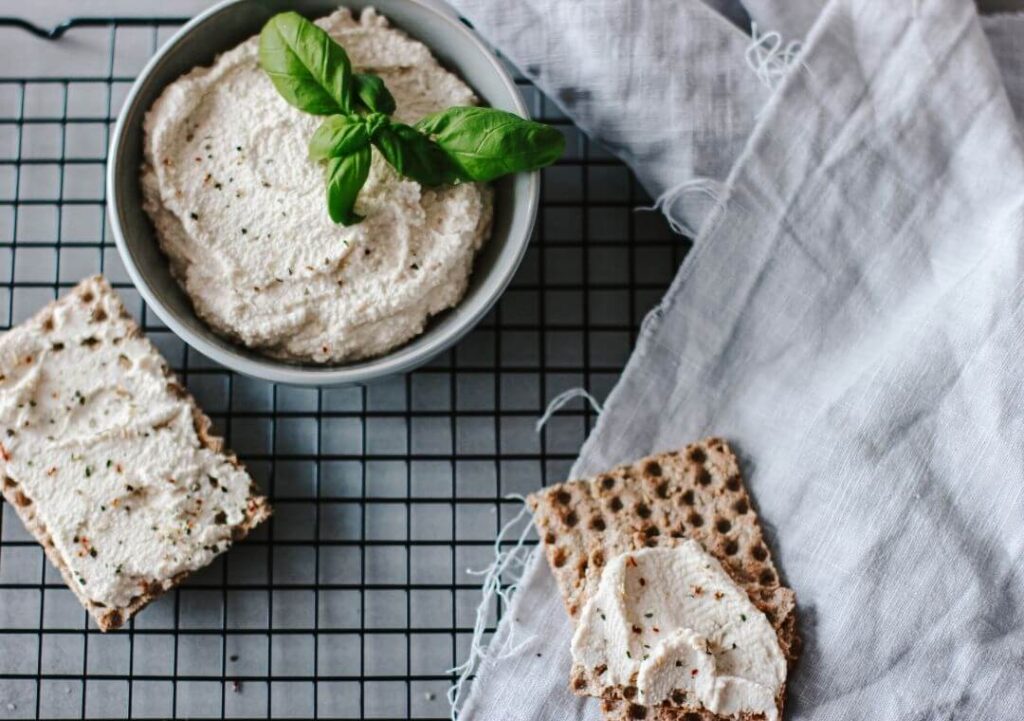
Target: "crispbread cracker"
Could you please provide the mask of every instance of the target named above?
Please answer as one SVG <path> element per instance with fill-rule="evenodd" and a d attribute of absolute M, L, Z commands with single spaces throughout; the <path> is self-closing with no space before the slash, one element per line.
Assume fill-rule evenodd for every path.
<path fill-rule="evenodd" d="M 749 596 L 775 627 L 783 654 L 791 664 L 799 653 L 794 592 L 781 584 L 733 453 L 723 439 L 709 438 L 678 451 L 654 455 L 585 480 L 570 481 L 541 490 L 527 498 L 548 559 L 574 625 L 590 595 L 596 591 L 605 562 L 617 554 L 646 547 L 673 546 L 682 538 L 693 538 L 720 561 L 727 573 Z M 574 665 L 569 685 L 576 694 L 599 696 L 606 719 L 708 720 L 723 718 L 703 709 L 672 707 L 669 702 L 649 709 L 629 701 L 637 695 L 634 687 L 603 686 L 590 670 Z M 784 687 L 778 699 L 781 714 Z"/>
<path fill-rule="evenodd" d="M 234 456 L 222 452 L 223 439 L 210 434 L 210 421 L 167 367 L 156 348 L 145 339 L 112 288 L 101 275 L 83 280 L 77 287 L 0 338 L 0 462 L 3 495 L 41 545 L 70 588 L 104 631 L 118 627 L 151 601 L 183 580 L 194 568 L 181 569 L 172 562 L 175 553 L 210 560 L 271 515 L 270 507 Z M 130 562 L 111 569 L 104 559 L 124 557 L 125 537 L 112 535 L 137 528 L 130 521 L 108 521 L 95 513 L 97 502 L 102 513 L 126 513 L 154 508 L 170 517 L 171 509 L 155 503 L 162 498 L 176 498 L 175 510 L 192 507 L 179 538 L 171 545 L 166 528 L 152 527 L 152 536 L 136 540 L 163 554 L 161 543 L 175 546 L 166 552 L 173 573 L 122 571 Z M 198 457 L 209 464 L 191 466 L 193 475 L 209 468 L 224 472 L 220 478 L 208 474 L 201 480 L 223 495 L 223 500 L 204 487 L 167 491 L 177 480 L 173 478 L 142 478 L 128 462 L 132 451 L 184 447 L 159 441 L 160 434 L 179 430 L 192 441 L 186 447 L 193 454 L 181 462 L 195 464 Z M 96 396 L 88 398 L 78 389 L 72 396 L 65 386 L 72 373 L 85 384 L 125 376 L 133 368 L 136 385 L 116 383 L 95 388 Z M 133 423 L 146 421 L 146 412 L 162 402 L 168 417 L 138 432 L 115 424 L 125 417 Z M 121 585 L 122 604 L 104 603 L 97 585 L 104 581 Z M 68 517 L 58 498 L 79 493 L 83 517 Z M 49 445 L 32 457 L 22 457 L 34 446 L 18 446 L 32 431 L 34 444 Z M 56 457 L 85 440 L 81 454 L 58 465 Z M 68 426 L 76 413 L 94 414 L 91 421 Z M 106 462 L 90 462 L 92 447 L 102 448 Z M 196 499 L 210 499 L 214 520 Z M 115 486 L 122 489 L 111 501 L 105 493 Z M 147 439 L 130 447 L 133 432 Z M 92 587 L 82 582 L 85 573 L 94 574 Z M 125 449 L 124 466 L 118 461 L 117 449 Z M 54 495 L 47 501 L 43 476 Z M 73 543 L 68 539 L 70 525 L 75 527 Z M 34 429 L 47 428 L 45 440 Z M 142 392 L 137 406 L 132 390 Z"/>

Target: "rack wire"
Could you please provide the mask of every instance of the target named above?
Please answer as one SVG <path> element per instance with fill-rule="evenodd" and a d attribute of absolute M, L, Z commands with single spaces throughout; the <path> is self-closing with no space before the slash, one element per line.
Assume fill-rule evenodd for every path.
<path fill-rule="evenodd" d="M 184 345 L 145 307 L 120 263 L 105 221 L 103 172 L 110 131 L 125 93 L 141 66 L 184 18 L 72 18 L 49 30 L 14 17 L 0 22 L 0 197 L 0 327 L 15 325 L 87 274 L 103 271 L 125 297 L 127 304 L 272 499 L 277 514 L 265 527 L 136 617 L 126 630 L 104 634 L 92 623 L 8 505 L 0 513 L 0 717 L 345 717 L 446 718 L 450 669 L 466 657 L 480 581 L 465 570 L 487 566 L 499 527 L 519 509 L 507 496 L 563 479 L 595 416 L 581 400 L 569 405 L 538 436 L 532 427 L 551 397 L 579 385 L 604 398 L 628 357 L 642 317 L 663 293 L 688 247 L 656 214 L 634 212 L 650 202 L 625 166 L 590 141 L 523 77 L 516 78 L 535 116 L 560 126 L 569 141 L 565 159 L 545 172 L 542 210 L 526 260 L 498 306 L 463 342 L 419 371 L 363 387 L 316 390 L 268 384 L 231 373 Z M 14 45 L 57 56 L 72 75 L 20 77 Z M 503 609 L 491 608 L 491 629 Z"/>

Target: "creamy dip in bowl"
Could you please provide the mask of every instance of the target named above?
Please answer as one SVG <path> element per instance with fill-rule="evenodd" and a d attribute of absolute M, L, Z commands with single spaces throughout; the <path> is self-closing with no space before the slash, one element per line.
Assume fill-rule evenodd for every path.
<path fill-rule="evenodd" d="M 258 66 L 254 36 L 268 17 L 283 9 L 295 9 L 320 23 L 346 49 L 355 68 L 380 74 L 397 100 L 396 121 L 409 122 L 451 105 L 484 104 L 525 115 L 522 101 L 504 70 L 468 29 L 452 18 L 418 2 L 377 2 L 380 13 L 354 2 L 339 10 L 336 2 L 268 2 L 241 0 L 216 7 L 186 26 L 142 73 L 119 121 L 109 167 L 111 214 L 119 249 L 142 295 L 171 328 L 200 351 L 239 371 L 278 381 L 323 384 L 357 382 L 414 367 L 454 342 L 482 316 L 506 286 L 526 248 L 536 209 L 539 182 L 535 172 L 504 178 L 490 186 L 472 183 L 428 189 L 395 173 L 375 152 L 369 178 L 355 205 L 364 222 L 348 227 L 331 223 L 324 206 L 323 167 L 308 159 L 306 142 L 322 118 L 301 113 L 283 102 Z"/>

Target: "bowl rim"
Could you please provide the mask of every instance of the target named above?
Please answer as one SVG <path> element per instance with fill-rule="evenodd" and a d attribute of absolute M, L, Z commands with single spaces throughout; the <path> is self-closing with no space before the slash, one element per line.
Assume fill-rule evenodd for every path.
<path fill-rule="evenodd" d="M 129 115 L 150 75 L 186 36 L 197 27 L 232 6 L 248 3 L 254 0 L 223 0 L 189 20 L 163 44 L 139 72 L 124 100 L 118 115 L 107 156 L 105 187 L 107 199 L 107 214 L 119 255 L 132 283 L 147 304 L 173 333 L 194 349 L 230 370 L 270 382 L 304 386 L 327 387 L 364 384 L 377 379 L 407 372 L 426 363 L 455 344 L 477 325 L 505 292 L 528 250 L 539 207 L 540 193 L 540 171 L 526 173 L 526 226 L 517 251 L 493 267 L 489 277 L 492 289 L 483 295 L 475 308 L 444 334 L 419 349 L 412 350 L 410 344 L 418 335 L 384 355 L 358 361 L 354 365 L 324 366 L 300 365 L 265 357 L 257 359 L 246 356 L 232 348 L 226 349 L 218 346 L 180 321 L 151 286 L 136 263 L 121 224 L 119 198 L 116 190 L 117 168 Z M 475 48 L 495 72 L 508 94 L 517 112 L 524 117 L 530 117 L 525 100 L 508 71 L 477 34 L 454 14 L 443 10 L 429 0 L 404 0 L 433 15 Z M 444 312 L 451 312 L 462 307 L 463 300 Z M 336 0 L 339 7 L 347 6 L 346 0 Z M 216 332 L 200 319 L 212 335 Z M 231 346 L 245 347 L 228 339 Z"/>

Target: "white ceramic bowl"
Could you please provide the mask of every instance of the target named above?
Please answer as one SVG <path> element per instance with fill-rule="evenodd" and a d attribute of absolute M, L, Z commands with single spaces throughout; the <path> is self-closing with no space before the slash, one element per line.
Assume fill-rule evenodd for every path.
<path fill-rule="evenodd" d="M 112 229 L 122 260 L 141 295 L 167 326 L 193 348 L 233 370 L 270 381 L 319 386 L 360 383 L 416 368 L 456 342 L 485 315 L 508 285 L 528 246 L 539 202 L 539 173 L 519 174 L 496 181 L 493 232 L 477 257 L 467 294 L 456 307 L 433 318 L 421 335 L 384 356 L 344 365 L 296 364 L 268 358 L 218 335 L 196 316 L 190 301 L 170 273 L 168 261 L 159 249 L 152 224 L 142 209 L 139 176 L 143 153 L 143 117 L 167 84 L 194 67 L 211 64 L 215 56 L 258 33 L 268 17 L 285 10 L 295 10 L 311 19 L 322 17 L 343 4 L 357 12 L 371 4 L 390 19 L 393 24 L 426 44 L 441 63 L 462 77 L 486 105 L 528 116 L 526 105 L 507 71 L 475 34 L 458 19 L 422 0 L 228 0 L 206 11 L 185 25 L 147 64 L 132 87 L 116 125 L 108 159 L 107 191 Z"/>

